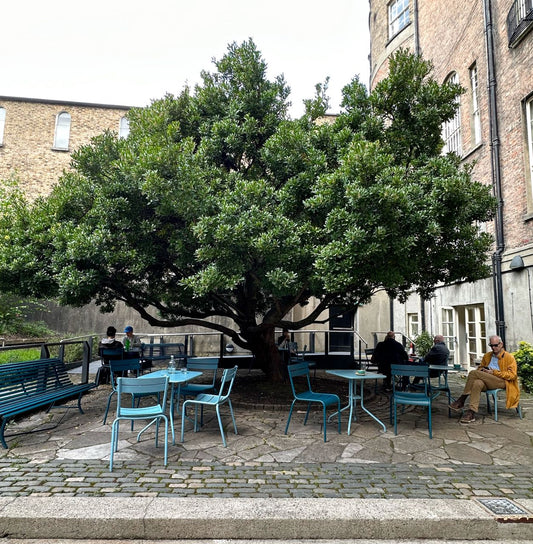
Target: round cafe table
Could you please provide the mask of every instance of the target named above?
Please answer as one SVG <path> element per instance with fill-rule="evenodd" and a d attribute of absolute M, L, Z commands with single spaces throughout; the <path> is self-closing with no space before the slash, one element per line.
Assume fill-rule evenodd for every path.
<path fill-rule="evenodd" d="M 348 427 L 347 434 L 350 435 L 352 419 L 356 421 L 356 411 L 357 399 L 360 403 L 361 409 L 382 426 L 384 432 L 386 432 L 386 425 L 364 405 L 364 381 L 369 380 L 383 379 L 387 376 L 379 373 L 367 372 L 363 374 L 358 374 L 356 370 L 327 370 L 326 373 L 342 378 L 347 379 L 349 383 L 349 402 L 345 407 L 341 408 L 341 412 L 348 409 L 350 410 L 349 415 Z M 360 383 L 359 395 L 357 392 L 357 383 Z M 338 413 L 334 413 L 328 418 L 330 419 Z"/>

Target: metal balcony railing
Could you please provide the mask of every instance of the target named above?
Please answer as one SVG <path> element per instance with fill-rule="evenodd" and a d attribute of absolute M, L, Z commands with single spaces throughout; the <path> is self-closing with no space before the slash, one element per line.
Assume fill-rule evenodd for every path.
<path fill-rule="evenodd" d="M 527 32 L 533 28 L 533 0 L 515 0 L 511 7 L 507 17 L 507 24 L 509 47 L 515 47 L 518 43 Z"/>

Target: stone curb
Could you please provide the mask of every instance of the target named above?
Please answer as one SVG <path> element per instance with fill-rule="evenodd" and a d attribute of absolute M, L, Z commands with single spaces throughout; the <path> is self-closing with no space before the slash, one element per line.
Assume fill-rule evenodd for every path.
<path fill-rule="evenodd" d="M 0 536 L 6 538 L 50 540 L 55 539 L 271 539 L 382 539 L 393 538 L 485 540 L 500 541 L 512 539 L 522 540 L 531 539 L 533 514 L 528 522 L 508 520 L 504 523 L 475 501 L 443 500 L 423 500 L 291 499 L 240 499 L 102 498 L 45 498 L 19 497 L 12 499 L 0 498 Z M 522 500 L 518 505 L 531 512 L 533 500 Z"/>

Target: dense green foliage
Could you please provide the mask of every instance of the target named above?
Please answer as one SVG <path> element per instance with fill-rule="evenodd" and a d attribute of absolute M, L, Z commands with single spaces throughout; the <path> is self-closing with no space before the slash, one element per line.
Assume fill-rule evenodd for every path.
<path fill-rule="evenodd" d="M 522 340 L 519 344 L 519 349 L 515 352 L 513 354 L 517 362 L 518 374 L 522 387 L 526 392 L 533 393 L 533 346 L 529 343 Z"/>
<path fill-rule="evenodd" d="M 428 331 L 423 331 L 416 337 L 415 341 L 416 355 L 421 356 L 419 357 L 424 357 L 428 354 L 431 349 L 433 345 L 433 339 L 431 335 L 430 335 Z"/>
<path fill-rule="evenodd" d="M 390 60 L 390 75 L 369 94 L 356 76 L 344 89 L 343 112 L 329 124 L 318 119 L 327 110 L 326 85 L 318 85 L 302 119 L 291 120 L 287 114 L 289 90 L 282 78 L 266 79 L 266 64 L 252 41 L 231 45 L 212 73 L 202 72 L 203 84 L 129 112 L 130 134 L 125 140 L 106 132 L 73 154 L 73 171 L 65 174 L 50 196 L 28 204 L 14 188 L 6 187 L 0 206 L 0 288 L 14 290 L 22 294 L 55 297 L 63 304 L 82 306 L 93 300 L 106 312 L 122 300 L 154 326 L 204 325 L 229 335 L 233 343 L 252 350 L 269 375 L 277 377 L 274 327 L 297 329 L 328 317 L 329 307 L 357 308 L 381 288 L 402 299 L 414 288 L 427 297 L 437 283 L 477 279 L 486 275 L 485 257 L 491 241 L 476 225 L 491 219 L 495 204 L 489 188 L 471 179 L 471 171 L 453 155 L 442 155 L 441 124 L 453 116 L 461 88 L 451 84 L 438 85 L 431 77 L 431 64 L 402 51 Z M 291 309 L 315 301 L 302 319 L 290 320 Z"/>
<path fill-rule="evenodd" d="M 43 309 L 43 305 L 37 301 L 29 299 L 23 299 L 9 293 L 0 293 L 0 335 L 23 337 L 46 337 L 52 334 L 44 322 L 28 320 L 28 314 L 37 309 Z"/>

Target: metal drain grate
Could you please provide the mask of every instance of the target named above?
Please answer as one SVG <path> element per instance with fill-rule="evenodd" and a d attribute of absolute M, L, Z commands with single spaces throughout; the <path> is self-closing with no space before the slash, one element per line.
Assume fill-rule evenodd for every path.
<path fill-rule="evenodd" d="M 506 516 L 510 515 L 517 516 L 528 516 L 530 513 L 524 510 L 512 502 L 508 499 L 504 498 L 500 498 L 496 499 L 477 499 L 480 503 L 496 515 L 501 515 Z"/>

